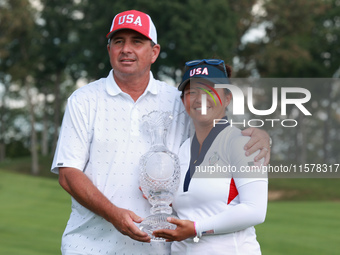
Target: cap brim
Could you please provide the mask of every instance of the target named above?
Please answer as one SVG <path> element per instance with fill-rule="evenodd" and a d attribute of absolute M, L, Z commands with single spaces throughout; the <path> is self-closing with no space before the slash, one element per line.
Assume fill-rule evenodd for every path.
<path fill-rule="evenodd" d="M 148 36 L 147 36 L 132 28 L 120 28 L 118 29 L 110 32 L 105 36 L 109 39 L 112 38 L 113 35 L 117 32 L 123 30 L 132 30 L 137 32 L 142 35 L 148 39 L 152 41 L 152 39 Z"/>
<path fill-rule="evenodd" d="M 182 92 L 190 80 L 206 80 L 214 84 L 230 84 L 229 79 L 227 78 L 206 78 L 198 77 L 196 78 L 190 78 L 184 81 L 178 86 L 178 90 Z"/>

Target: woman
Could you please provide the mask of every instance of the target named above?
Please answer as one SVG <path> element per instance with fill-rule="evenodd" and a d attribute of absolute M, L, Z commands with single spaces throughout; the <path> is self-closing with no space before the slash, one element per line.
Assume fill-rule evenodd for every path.
<path fill-rule="evenodd" d="M 195 128 L 195 135 L 181 146 L 180 157 L 182 173 L 180 186 L 173 203 L 173 207 L 180 219 L 168 218 L 168 221 L 177 225 L 176 230 L 158 230 L 153 233 L 155 236 L 162 237 L 169 241 L 174 241 L 171 248 L 172 254 L 242 254 L 246 255 L 261 254 L 260 246 L 256 239 L 254 225 L 264 222 L 267 206 L 267 196 L 268 184 L 267 177 L 262 175 L 250 175 L 250 169 L 256 172 L 261 170 L 261 166 L 254 161 L 255 154 L 248 157 L 244 155 L 243 148 L 249 138 L 242 136 L 240 130 L 229 125 L 225 113 L 226 108 L 229 104 L 232 97 L 231 93 L 226 89 L 213 88 L 214 84 L 229 84 L 228 75 L 223 60 L 211 59 L 207 60 L 194 60 L 186 63 L 186 71 L 178 88 L 182 93 L 182 100 L 186 110 L 190 116 Z M 241 171 L 247 168 L 247 172 Z M 230 67 L 228 69 L 230 78 Z"/>

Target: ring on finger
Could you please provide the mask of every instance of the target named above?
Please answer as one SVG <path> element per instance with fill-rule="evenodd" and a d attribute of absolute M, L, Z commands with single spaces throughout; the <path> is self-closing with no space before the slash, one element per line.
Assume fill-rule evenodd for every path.
<path fill-rule="evenodd" d="M 266 150 L 268 152 L 269 151 L 268 148 L 264 147 L 262 149 Z"/>

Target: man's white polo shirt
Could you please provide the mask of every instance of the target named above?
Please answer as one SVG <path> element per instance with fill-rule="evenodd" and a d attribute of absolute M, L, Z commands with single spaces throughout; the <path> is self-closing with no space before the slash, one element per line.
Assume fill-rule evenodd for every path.
<path fill-rule="evenodd" d="M 143 94 L 136 102 L 119 88 L 113 78 L 113 71 L 111 71 L 107 78 L 102 78 L 83 87 L 74 92 L 69 98 L 51 171 L 58 174 L 58 167 L 72 167 L 84 172 L 99 190 L 116 206 L 131 210 L 141 217 L 147 217 L 150 213 L 150 205 L 142 196 L 139 186 L 139 159 L 150 147 L 150 136 L 142 127 L 141 117 L 155 110 L 172 112 L 174 116 L 173 122 L 168 132 L 167 146 L 170 150 L 177 154 L 182 143 L 188 136 L 188 119 L 176 88 L 154 79 L 150 71 L 151 77 L 147 88 Z M 62 239 L 62 250 L 82 254 L 169 254 L 169 246 L 165 244 L 143 243 L 135 241 L 117 231 L 112 224 L 85 208 L 72 198 L 72 212 Z"/>

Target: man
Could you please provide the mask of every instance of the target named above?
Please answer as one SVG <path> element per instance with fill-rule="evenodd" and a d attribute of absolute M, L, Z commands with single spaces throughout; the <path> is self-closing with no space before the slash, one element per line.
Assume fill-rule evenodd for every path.
<path fill-rule="evenodd" d="M 59 173 L 59 183 L 72 197 L 72 212 L 63 236 L 61 250 L 64 255 L 75 254 L 169 254 L 170 250 L 167 243 L 151 243 L 147 234 L 139 230 L 137 224 L 150 214 L 150 205 L 139 190 L 139 158 L 150 148 L 150 138 L 142 128 L 141 117 L 154 110 L 173 111 L 174 118 L 168 134 L 168 148 L 176 154 L 181 144 L 188 136 L 188 118 L 182 105 L 178 91 L 165 83 L 154 79 L 150 70 L 151 64 L 155 62 L 160 52 L 155 26 L 148 14 L 132 10 L 116 14 L 107 37 L 109 41 L 107 48 L 112 68 L 107 78 L 102 78 L 79 89 L 70 96 L 65 113 L 51 172 Z M 249 146 L 254 151 L 265 146 L 269 149 L 269 136 L 263 131 L 257 130 L 257 134 Z M 259 140 L 255 146 L 251 145 Z"/>

